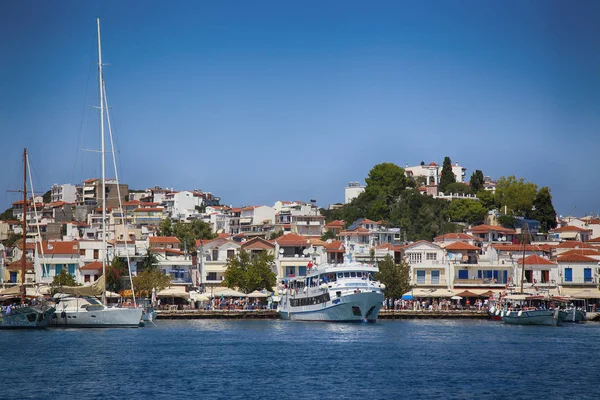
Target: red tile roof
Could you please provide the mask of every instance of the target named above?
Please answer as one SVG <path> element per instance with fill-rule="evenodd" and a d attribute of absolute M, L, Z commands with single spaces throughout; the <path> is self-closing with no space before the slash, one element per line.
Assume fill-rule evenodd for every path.
<path fill-rule="evenodd" d="M 180 240 L 176 237 L 171 236 L 169 237 L 164 237 L 158 236 L 156 237 L 149 237 L 149 243 L 180 243 Z"/>
<path fill-rule="evenodd" d="M 568 252 L 572 254 L 570 254 L 560 255 L 557 260 L 559 262 L 588 262 L 597 263 L 598 261 L 599 260 L 580 254 Z"/>
<path fill-rule="evenodd" d="M 133 211 L 136 212 L 161 212 L 165 210 L 162 208 L 158 208 L 144 207 L 142 208 L 138 208 Z"/>
<path fill-rule="evenodd" d="M 542 257 L 535 255 L 530 255 L 523 260 L 523 259 L 519 261 L 519 264 L 532 265 L 556 265 L 556 263 Z"/>
<path fill-rule="evenodd" d="M 343 242 L 339 241 L 332 241 L 331 243 L 327 243 L 325 246 L 326 251 L 329 253 L 344 253 L 345 251 L 345 247 Z"/>
<path fill-rule="evenodd" d="M 43 252 L 44 255 L 79 255 L 79 243 L 76 241 L 52 241 L 48 242 L 44 241 L 40 250 L 40 254 Z"/>
<path fill-rule="evenodd" d="M 499 232 L 507 234 L 516 234 L 516 231 L 500 226 L 495 226 L 483 224 L 472 227 L 473 228 L 467 229 L 466 230 L 466 231 L 470 231 L 476 233 L 487 233 L 491 231 Z"/>
<path fill-rule="evenodd" d="M 81 267 L 80 266 L 80 270 L 102 270 L 102 263 L 97 261 L 91 263 L 89 263 Z"/>
<path fill-rule="evenodd" d="M 21 264 L 21 260 L 18 260 L 11 263 L 6 266 L 6 269 L 14 272 L 15 271 L 20 271 L 22 267 Z M 26 270 L 33 270 L 33 263 L 29 261 L 26 261 Z"/>
<path fill-rule="evenodd" d="M 524 247 L 526 252 L 537 251 L 551 252 L 551 249 L 546 245 L 537 245 L 529 244 L 524 246 L 519 244 L 492 244 L 491 247 L 499 251 L 522 252 Z"/>
<path fill-rule="evenodd" d="M 343 228 L 344 224 L 345 226 L 345 221 L 341 220 L 334 220 L 324 225 L 325 228 L 332 227 L 338 227 Z"/>
<path fill-rule="evenodd" d="M 563 256 L 573 254 L 578 254 L 586 256 L 600 256 L 600 249 L 596 248 L 592 249 L 577 249 L 569 250 L 560 254 L 560 256 Z"/>
<path fill-rule="evenodd" d="M 555 248 L 560 249 L 566 249 L 564 248 L 573 249 L 582 249 L 586 248 L 591 249 L 597 248 L 587 243 L 589 242 L 573 241 L 569 241 L 569 240 L 561 243 Z"/>
<path fill-rule="evenodd" d="M 467 251 L 475 251 L 482 250 L 478 247 L 464 242 L 456 241 L 444 247 L 444 249 L 448 250 Z"/>
<path fill-rule="evenodd" d="M 600 243 L 600 237 L 595 237 L 597 238 L 593 238 L 589 240 L 587 241 L 589 242 L 596 243 Z"/>
<path fill-rule="evenodd" d="M 264 239 L 256 237 L 256 238 L 251 239 L 241 244 L 241 247 L 246 250 L 259 249 L 272 250 L 276 246 L 272 243 Z"/>
<path fill-rule="evenodd" d="M 420 240 L 413 243 L 411 243 L 402 247 L 403 250 L 405 250 L 420 244 L 426 243 L 427 244 L 433 245 L 435 247 L 441 248 L 438 244 L 430 242 L 426 240 Z"/>
<path fill-rule="evenodd" d="M 294 233 L 290 233 L 280 237 L 275 240 L 278 245 L 282 247 L 286 247 L 293 246 L 295 247 L 306 246 L 308 245 L 308 239 L 303 236 Z"/>
<path fill-rule="evenodd" d="M 84 183 L 92 183 L 99 180 L 98 178 L 89 178 L 91 179 L 87 179 L 82 182 Z"/>
<path fill-rule="evenodd" d="M 580 228 L 576 226 L 564 226 L 559 228 L 557 228 L 549 231 L 552 233 L 569 232 L 591 232 L 591 230 L 589 229 Z"/>
<path fill-rule="evenodd" d="M 361 224 L 377 224 L 379 223 L 366 218 L 364 218 L 361 222 Z"/>
<path fill-rule="evenodd" d="M 481 241 L 481 238 L 476 237 L 468 234 L 462 233 L 448 233 L 434 238 L 434 242 L 443 241 L 449 239 L 459 239 L 472 240 Z"/>

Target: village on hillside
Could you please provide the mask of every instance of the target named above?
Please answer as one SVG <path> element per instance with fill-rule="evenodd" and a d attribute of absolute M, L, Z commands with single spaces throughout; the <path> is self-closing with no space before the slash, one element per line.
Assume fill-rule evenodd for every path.
<path fill-rule="evenodd" d="M 600 261 L 600 219 L 591 216 L 556 218 L 555 228 L 544 231 L 537 220 L 520 217 L 514 218 L 511 229 L 501 225 L 500 211 L 486 212 L 484 220 L 476 224 L 463 223 L 459 232 L 441 234 L 430 240 L 410 240 L 403 229 L 384 220 L 372 220 L 363 215 L 353 220 L 327 219 L 325 214 L 352 204 L 365 190 L 365 186 L 352 181 L 345 189 L 344 203 L 321 209 L 312 201 L 276 201 L 272 204 L 237 207 L 221 205 L 219 198 L 200 190 L 174 190 L 155 187 L 140 191 L 130 191 L 127 184 L 120 184 L 114 179 L 106 181 L 106 231 L 108 246 L 104 254 L 102 240 L 101 179 L 87 179 L 79 185 L 67 184 L 52 186 L 49 200 L 37 195 L 26 202 L 28 212 L 24 213 L 23 200 L 14 202 L 8 212 L 11 216 L 0 221 L 0 278 L 5 285 L 21 283 L 21 259 L 24 255 L 27 261 L 26 284 L 49 285 L 63 270 L 71 275 L 77 284 L 90 285 L 101 277 L 103 262 L 110 264 L 114 258 L 129 258 L 133 275 L 137 265 L 150 251 L 155 255 L 159 268 L 172 279 L 169 295 L 187 293 L 192 289 L 206 291 L 223 286 L 228 261 L 243 250 L 253 254 L 266 252 L 274 257 L 273 269 L 279 284 L 286 278 L 305 275 L 311 266 L 326 263 L 341 263 L 348 259 L 375 265 L 389 255 L 397 264 L 405 260 L 410 266 L 410 281 L 415 297 L 425 297 L 439 289 L 466 290 L 477 295 L 521 284 L 522 269 L 524 265 L 524 286 L 563 295 L 597 287 Z M 445 168 L 433 163 L 404 168 L 405 175 L 418 184 L 414 187 L 424 196 L 430 196 L 450 202 L 465 200 L 478 201 L 478 194 L 444 192 L 440 190 Z M 173 224 L 191 224 L 207 231 L 200 236 L 183 238 L 174 233 Z M 468 187 L 470 183 L 465 181 L 465 168 L 455 163 L 450 165 L 454 182 Z M 494 193 L 497 183 L 478 172 L 481 190 Z M 526 224 L 532 238 L 525 245 L 521 237 Z M 27 220 L 27 241 L 22 240 L 22 220 Z"/>

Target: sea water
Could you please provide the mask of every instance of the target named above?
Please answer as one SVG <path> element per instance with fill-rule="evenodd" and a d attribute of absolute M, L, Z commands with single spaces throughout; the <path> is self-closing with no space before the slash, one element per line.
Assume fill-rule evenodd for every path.
<path fill-rule="evenodd" d="M 0 331 L 0 364 L 3 372 L 0 399 L 310 399 L 568 399 L 600 399 L 598 371 L 600 364 L 600 324 L 592 323 L 555 327 L 506 325 L 495 321 L 421 320 L 382 321 L 374 324 L 309 323 L 275 320 L 226 321 L 220 320 L 200 320 L 178 321 L 159 320 L 153 325 L 137 329 L 49 329 L 41 331 Z"/>

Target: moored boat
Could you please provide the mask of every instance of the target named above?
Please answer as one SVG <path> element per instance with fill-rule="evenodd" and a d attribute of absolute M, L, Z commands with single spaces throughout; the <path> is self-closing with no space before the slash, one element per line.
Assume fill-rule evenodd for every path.
<path fill-rule="evenodd" d="M 377 267 L 356 262 L 340 264 L 324 264 L 310 269 L 306 276 L 289 278 L 280 295 L 279 312 L 283 319 L 302 321 L 361 322 L 375 322 L 383 302 L 383 285 L 373 279 L 373 275 L 378 271 Z"/>

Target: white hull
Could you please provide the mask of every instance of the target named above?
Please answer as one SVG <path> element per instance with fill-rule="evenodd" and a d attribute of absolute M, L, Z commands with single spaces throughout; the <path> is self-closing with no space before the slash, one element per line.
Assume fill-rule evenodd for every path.
<path fill-rule="evenodd" d="M 579 309 L 576 309 L 572 308 L 567 310 L 566 309 L 567 314 L 565 320 L 564 318 L 564 322 L 584 322 L 587 320 L 585 312 Z"/>
<path fill-rule="evenodd" d="M 320 304 L 296 307 L 290 307 L 289 303 L 285 304 L 280 304 L 280 314 L 283 319 L 302 321 L 321 321 L 344 322 L 375 322 L 383 302 L 383 294 L 379 292 L 364 292 L 348 294 L 338 298 L 333 297 L 330 301 Z"/>
<path fill-rule="evenodd" d="M 502 321 L 508 324 L 525 325 L 545 325 L 554 326 L 559 325 L 566 316 L 566 312 L 557 310 L 530 310 L 528 311 L 502 311 Z"/>
<path fill-rule="evenodd" d="M 143 309 L 139 308 L 113 308 L 105 307 L 101 309 L 74 311 L 56 311 L 51 321 L 51 326 L 60 327 L 88 328 L 117 327 L 130 327 L 134 328 L 139 326 L 142 316 Z"/>

